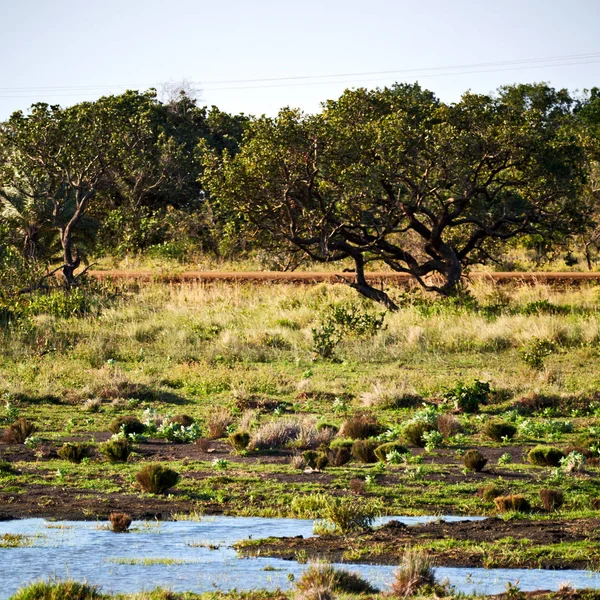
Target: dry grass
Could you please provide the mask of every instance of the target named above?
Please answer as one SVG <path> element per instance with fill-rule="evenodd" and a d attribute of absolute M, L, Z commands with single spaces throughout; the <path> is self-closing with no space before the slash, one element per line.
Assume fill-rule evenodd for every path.
<path fill-rule="evenodd" d="M 424 552 L 420 550 L 407 550 L 404 554 L 399 569 L 396 571 L 394 580 L 391 587 L 392 591 L 392 595 L 403 598 L 416 595 L 419 590 L 425 586 L 430 585 L 435 585 L 435 577 L 432 568 L 432 562 L 430 557 Z"/>
<path fill-rule="evenodd" d="M 219 439 L 226 436 L 228 427 L 232 424 L 234 419 L 229 410 L 225 408 L 221 408 L 212 413 L 209 417 L 206 424 L 209 436 L 212 439 Z"/>
<path fill-rule="evenodd" d="M 127 531 L 132 523 L 132 519 L 130 515 L 126 513 L 116 512 L 109 514 L 109 519 L 111 526 L 112 531 L 121 533 Z"/>

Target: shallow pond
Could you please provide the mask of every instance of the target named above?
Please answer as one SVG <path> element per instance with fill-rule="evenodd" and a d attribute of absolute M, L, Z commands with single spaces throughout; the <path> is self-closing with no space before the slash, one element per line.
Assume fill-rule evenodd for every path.
<path fill-rule="evenodd" d="M 231 546 L 234 542 L 251 537 L 255 539 L 271 536 L 312 536 L 312 520 L 223 517 L 205 517 L 198 521 L 160 522 L 135 522 L 131 533 L 116 534 L 106 529 L 106 523 L 84 522 L 54 522 L 41 519 L 30 519 L 0 522 L 0 536 L 7 533 L 25 535 L 25 546 L 14 548 L 0 548 L 0 599 L 9 598 L 18 588 L 37 579 L 50 577 L 71 578 L 99 585 L 106 592 L 136 592 L 160 586 L 177 591 L 200 591 L 263 588 L 290 588 L 292 576 L 297 578 L 306 566 L 299 563 L 270 558 L 239 558 Z M 438 567 L 435 573 L 440 580 L 446 579 L 460 591 L 492 594 L 504 591 L 506 582 L 518 582 L 522 590 L 557 589 L 561 582 L 568 581 L 576 587 L 600 587 L 600 573 L 581 571 L 554 571 L 511 569 L 471 569 Z M 384 590 L 392 579 L 395 566 L 347 565 L 347 569 L 358 572 Z M 407 524 L 417 524 L 437 517 L 394 517 Z"/>

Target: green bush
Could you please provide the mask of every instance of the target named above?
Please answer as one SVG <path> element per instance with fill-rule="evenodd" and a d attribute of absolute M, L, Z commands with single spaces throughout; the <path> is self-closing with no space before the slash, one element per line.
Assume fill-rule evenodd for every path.
<path fill-rule="evenodd" d="M 342 534 L 369 529 L 372 527 L 375 519 L 380 513 L 380 508 L 372 503 L 359 503 L 356 498 L 336 497 L 329 497 L 323 510 L 321 515 L 324 522 L 316 524 L 315 533 L 331 531 Z"/>
<path fill-rule="evenodd" d="M 353 457 L 360 462 L 365 463 L 372 463 L 377 462 L 377 458 L 375 454 L 375 450 L 378 446 L 378 442 L 370 440 L 356 440 L 352 446 L 351 452 Z"/>
<path fill-rule="evenodd" d="M 311 597 L 311 592 L 315 593 L 317 597 L 321 597 L 324 592 L 336 594 L 374 594 L 378 592 L 371 584 L 358 575 L 344 570 L 335 568 L 329 564 L 315 564 L 308 567 L 301 575 L 296 584 L 296 591 Z"/>
<path fill-rule="evenodd" d="M 544 446 L 540 445 L 530 450 L 528 454 L 528 459 L 532 464 L 540 466 L 552 466 L 557 467 L 561 465 L 560 461 L 565 458 L 565 454 L 558 448 L 550 446 Z"/>
<path fill-rule="evenodd" d="M 99 448 L 100 452 L 112 463 L 121 463 L 127 461 L 132 451 L 132 447 L 128 440 L 124 438 L 114 438 L 100 445 Z"/>
<path fill-rule="evenodd" d="M 390 453 L 394 452 L 398 452 L 400 454 L 407 454 L 409 451 L 407 447 L 397 442 L 390 442 L 377 446 L 374 452 L 376 458 L 381 462 L 387 462 L 387 457 Z"/>
<path fill-rule="evenodd" d="M 321 471 L 325 469 L 329 464 L 329 459 L 327 454 L 323 453 L 319 453 L 315 461 L 315 467 L 316 469 Z"/>
<path fill-rule="evenodd" d="M 179 482 L 180 478 L 179 474 L 175 471 L 159 464 L 149 464 L 141 469 L 136 475 L 136 479 L 143 491 L 148 493 L 159 494 L 166 492 L 169 488 L 173 487 Z"/>
<path fill-rule="evenodd" d="M 237 431 L 230 434 L 228 437 L 229 442 L 233 449 L 238 452 L 242 452 L 246 450 L 249 444 L 250 440 L 250 434 L 246 431 Z"/>
<path fill-rule="evenodd" d="M 44 582 L 42 581 L 33 583 L 17 591 L 11 598 L 11 600 L 103 600 L 109 598 L 98 591 L 96 587 L 70 580 L 62 581 L 56 581 Z"/>
<path fill-rule="evenodd" d="M 128 414 L 127 416 L 121 416 L 116 418 L 110 423 L 109 428 L 111 432 L 116 434 L 122 431 L 127 435 L 132 434 L 143 434 L 146 429 L 145 425 L 137 418 Z"/>
<path fill-rule="evenodd" d="M 408 443 L 420 447 L 424 447 L 426 442 L 423 437 L 425 433 L 436 430 L 436 426 L 434 424 L 423 421 L 411 421 L 405 425 L 402 431 L 402 436 L 406 441 Z"/>
<path fill-rule="evenodd" d="M 517 431 L 516 426 L 510 423 L 502 421 L 488 421 L 484 427 L 484 432 L 488 437 L 497 442 L 501 442 L 506 439 L 508 440 L 513 438 Z"/>
<path fill-rule="evenodd" d="M 466 413 L 473 413 L 478 411 L 481 404 L 486 402 L 491 392 L 490 383 L 476 380 L 471 385 L 462 382 L 458 382 L 454 388 L 449 389 L 444 392 L 443 396 L 446 401 L 453 403 L 455 408 Z"/>
<path fill-rule="evenodd" d="M 79 464 L 85 458 L 91 457 L 92 447 L 88 444 L 76 442 L 66 442 L 57 450 L 57 454 L 63 459 L 73 463 Z"/>
<path fill-rule="evenodd" d="M 478 495 L 486 502 L 492 502 L 498 497 L 503 495 L 504 491 L 503 489 L 497 486 L 491 484 L 478 489 Z"/>
<path fill-rule="evenodd" d="M 488 461 L 477 449 L 471 449 L 466 451 L 462 458 L 462 462 L 467 469 L 471 471 L 480 472 L 484 468 Z"/>

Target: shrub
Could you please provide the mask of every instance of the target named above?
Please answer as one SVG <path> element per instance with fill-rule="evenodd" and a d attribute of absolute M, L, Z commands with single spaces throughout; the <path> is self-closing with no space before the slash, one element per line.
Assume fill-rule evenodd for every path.
<path fill-rule="evenodd" d="M 371 584 L 356 574 L 340 569 L 336 569 L 331 564 L 320 564 L 312 565 L 302 573 L 296 584 L 296 591 L 304 594 L 312 590 L 327 589 L 334 593 L 359 594 L 373 594 L 379 592 Z"/>
<path fill-rule="evenodd" d="M 389 454 L 393 452 L 397 452 L 400 454 L 407 454 L 409 451 L 407 447 L 399 443 L 395 442 L 390 442 L 377 446 L 374 452 L 377 459 L 381 462 L 387 462 L 387 458 Z"/>
<path fill-rule="evenodd" d="M 289 418 L 279 418 L 268 422 L 260 427 L 253 435 L 250 444 L 253 449 L 261 450 L 281 448 L 298 439 L 301 433 L 301 425 L 299 419 Z"/>
<path fill-rule="evenodd" d="M 528 454 L 528 459 L 532 464 L 540 466 L 552 466 L 556 467 L 560 466 L 560 460 L 566 457 L 561 450 L 555 447 L 549 446 L 542 446 L 540 445 L 530 450 Z"/>
<path fill-rule="evenodd" d="M 339 431 L 339 435 L 351 439 L 365 439 L 379 435 L 384 430 L 377 420 L 377 419 L 369 415 L 360 415 L 344 421 Z"/>
<path fill-rule="evenodd" d="M 525 347 L 521 349 L 521 356 L 524 362 L 534 370 L 542 370 L 544 366 L 544 362 L 546 358 L 556 352 L 557 346 L 555 342 L 549 339 L 533 338 Z"/>
<path fill-rule="evenodd" d="M 304 462 L 308 467 L 312 468 L 316 468 L 316 460 L 318 456 L 317 452 L 313 450 L 307 450 L 302 453 L 302 458 Z"/>
<path fill-rule="evenodd" d="M 0 476 L 5 475 L 7 475 L 15 473 L 15 470 L 11 463 L 10 463 L 6 461 L 1 461 L 0 459 Z"/>
<path fill-rule="evenodd" d="M 379 446 L 377 442 L 370 440 L 355 440 L 352 446 L 351 452 L 353 457 L 360 462 L 365 463 L 370 463 L 377 462 L 377 458 L 375 454 L 375 449 Z"/>
<path fill-rule="evenodd" d="M 463 465 L 469 470 L 479 472 L 484 468 L 488 461 L 477 449 L 471 449 L 466 451 L 462 458 Z"/>
<path fill-rule="evenodd" d="M 210 447 L 210 442 L 211 441 L 206 438 L 198 438 L 195 442 L 201 452 L 207 453 Z"/>
<path fill-rule="evenodd" d="M 11 444 L 21 444 L 36 431 L 35 425 L 26 419 L 22 418 L 19 418 L 6 429 L 3 436 L 4 442 Z"/>
<path fill-rule="evenodd" d="M 438 416 L 436 422 L 438 431 L 442 434 L 444 438 L 448 438 L 463 432 L 464 428 L 460 420 L 452 414 L 445 413 Z"/>
<path fill-rule="evenodd" d="M 109 519 L 111 526 L 112 531 L 117 532 L 126 532 L 129 528 L 132 522 L 132 518 L 128 513 L 115 512 L 109 514 Z"/>
<path fill-rule="evenodd" d="M 510 423 L 502 421 L 488 421 L 484 427 L 484 432 L 488 437 L 497 442 L 501 442 L 507 439 L 512 439 L 517 431 L 517 427 Z"/>
<path fill-rule="evenodd" d="M 112 463 L 117 463 L 126 462 L 132 451 L 132 446 L 126 438 L 116 437 L 100 445 L 100 452 Z"/>
<path fill-rule="evenodd" d="M 554 511 L 558 509 L 563 505 L 564 499 L 564 495 L 562 490 L 558 489 L 551 489 L 548 488 L 539 490 L 540 499 L 545 510 L 550 511 Z"/>
<path fill-rule="evenodd" d="M 372 503 L 358 503 L 356 498 L 338 497 L 329 497 L 322 513 L 322 517 L 325 523 L 317 523 L 317 529 L 322 528 L 325 532 L 332 531 L 342 534 L 369 529 L 371 528 L 375 519 L 379 514 L 379 508 Z"/>
<path fill-rule="evenodd" d="M 470 413 L 477 412 L 480 404 L 485 403 L 491 391 L 490 383 L 476 380 L 472 384 L 468 385 L 463 382 L 458 382 L 454 388 L 449 389 L 444 392 L 443 396 L 445 400 L 454 404 L 455 408 L 466 413 Z"/>
<path fill-rule="evenodd" d="M 57 454 L 63 459 L 76 464 L 81 463 L 82 460 L 90 456 L 92 448 L 89 444 L 73 442 L 66 442 L 57 450 Z"/>
<path fill-rule="evenodd" d="M 359 478 L 352 478 L 349 483 L 350 491 L 355 494 L 360 495 L 364 494 L 366 490 L 366 485 L 364 480 Z"/>
<path fill-rule="evenodd" d="M 498 511 L 502 513 L 515 511 L 518 512 L 528 512 L 532 509 L 530 503 L 523 495 L 513 494 L 514 495 L 500 496 L 495 498 L 494 503 Z"/>
<path fill-rule="evenodd" d="M 491 484 L 486 486 L 481 487 L 478 491 L 478 495 L 486 502 L 491 502 L 504 493 L 503 489 L 497 486 Z"/>
<path fill-rule="evenodd" d="M 163 423 L 158 429 L 156 434 L 157 436 L 176 443 L 191 443 L 196 441 L 201 435 L 201 430 L 198 424 L 194 423 L 188 426 L 185 426 L 178 422 L 170 422 Z"/>
<path fill-rule="evenodd" d="M 222 438 L 226 435 L 228 427 L 232 424 L 233 418 L 229 410 L 225 409 L 219 409 L 210 415 L 206 423 L 210 439 L 218 439 Z"/>
<path fill-rule="evenodd" d="M 421 550 L 406 550 L 403 556 L 402 562 L 398 570 L 396 571 L 394 580 L 392 584 L 392 595 L 402 597 L 415 596 L 419 589 L 425 586 L 431 586 L 435 585 L 435 578 L 430 557 L 426 553 Z"/>
<path fill-rule="evenodd" d="M 136 475 L 136 479 L 143 491 L 150 493 L 159 494 L 163 493 L 170 488 L 175 486 L 179 482 L 180 478 L 179 474 L 175 471 L 159 464 L 149 464 L 141 469 Z"/>
<path fill-rule="evenodd" d="M 110 423 L 109 428 L 112 433 L 116 434 L 122 431 L 127 435 L 134 434 L 144 434 L 146 427 L 138 418 L 130 415 L 125 416 L 121 416 L 116 418 Z"/>
<path fill-rule="evenodd" d="M 188 415 L 184 414 L 175 415 L 169 419 L 169 423 L 176 423 L 184 427 L 189 427 L 194 423 L 194 419 Z"/>
<path fill-rule="evenodd" d="M 229 442 L 233 449 L 238 452 L 242 452 L 246 450 L 249 444 L 250 440 L 250 434 L 246 431 L 237 431 L 230 434 L 228 437 Z"/>
<path fill-rule="evenodd" d="M 321 471 L 325 469 L 328 465 L 329 464 L 329 460 L 327 454 L 321 453 L 320 452 L 316 459 L 315 464 L 316 469 Z"/>
<path fill-rule="evenodd" d="M 420 447 L 424 447 L 426 442 L 423 437 L 423 434 L 431 431 L 435 431 L 436 427 L 435 425 L 424 421 L 411 421 L 405 425 L 402 431 L 403 438 L 410 444 Z"/>
<path fill-rule="evenodd" d="M 100 593 L 95 586 L 70 580 L 58 581 L 39 581 L 22 588 L 11 597 L 11 600 L 107 600 L 108 597 Z"/>
<path fill-rule="evenodd" d="M 334 424 L 327 422 L 319 422 L 316 426 L 316 431 L 329 430 L 337 434 L 339 430 L 339 427 Z"/>
<path fill-rule="evenodd" d="M 336 467 L 342 466 L 346 464 L 351 460 L 352 456 L 351 450 L 345 447 L 336 447 L 329 450 L 328 456 L 330 464 Z"/>

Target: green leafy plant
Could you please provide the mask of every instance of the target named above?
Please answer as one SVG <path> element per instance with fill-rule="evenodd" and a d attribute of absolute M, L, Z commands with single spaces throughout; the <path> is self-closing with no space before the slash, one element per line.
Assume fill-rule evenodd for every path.
<path fill-rule="evenodd" d="M 557 346 L 555 342 L 551 340 L 542 338 L 533 338 L 521 351 L 521 356 L 524 362 L 534 370 L 543 370 L 545 359 L 556 352 Z"/>
<path fill-rule="evenodd" d="M 393 453 L 397 453 L 399 455 L 404 455 L 410 452 L 407 447 L 397 442 L 388 442 L 390 443 L 381 444 L 375 448 L 374 453 L 377 459 L 382 463 L 389 462 L 390 455 L 393 455 Z"/>
<path fill-rule="evenodd" d="M 459 382 L 452 388 L 446 390 L 443 394 L 444 399 L 448 402 L 452 403 L 456 409 L 460 410 L 466 413 L 473 413 L 478 411 L 481 404 L 486 402 L 491 392 L 491 388 L 490 383 L 478 380 L 474 380 L 470 385 L 463 382 Z"/>
<path fill-rule="evenodd" d="M 159 494 L 165 493 L 169 489 L 175 486 L 180 481 L 180 476 L 176 471 L 159 464 L 149 464 L 142 468 L 136 475 L 136 479 L 143 491 L 148 493 Z"/>

